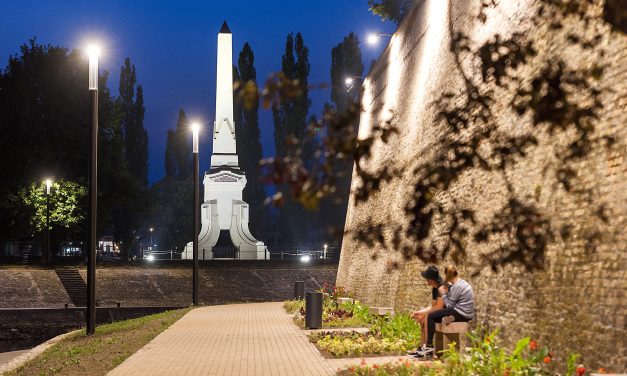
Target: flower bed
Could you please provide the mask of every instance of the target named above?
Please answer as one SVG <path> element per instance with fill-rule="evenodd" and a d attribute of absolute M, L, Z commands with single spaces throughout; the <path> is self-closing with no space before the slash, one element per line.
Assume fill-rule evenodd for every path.
<path fill-rule="evenodd" d="M 351 302 L 339 304 L 336 300 L 341 297 L 350 297 L 350 295 L 340 287 L 335 287 L 325 284 L 320 291 L 323 293 L 323 327 L 328 328 L 336 328 L 367 327 L 371 325 L 372 321 L 372 317 L 367 306 L 363 305 L 358 301 L 353 299 Z M 287 313 L 294 315 L 294 321 L 297 326 L 304 328 L 305 314 L 305 300 L 291 300 L 284 302 L 283 306 Z"/>
<path fill-rule="evenodd" d="M 375 333 L 360 333 L 352 331 L 350 332 L 319 332 L 313 333 L 308 337 L 326 357 L 334 358 L 375 356 L 398 355 L 403 354 L 414 345 L 403 339 L 397 338 L 387 338 Z"/>
<path fill-rule="evenodd" d="M 587 372 L 584 366 L 576 364 L 578 354 L 570 354 L 565 366 L 552 365 L 553 355 L 546 347 L 542 347 L 528 337 L 522 339 L 518 342 L 513 351 L 509 352 L 499 346 L 496 332 L 482 337 L 472 332 L 470 336 L 472 345 L 464 355 L 460 354 L 452 347 L 446 350 L 441 360 L 428 365 L 402 360 L 381 365 L 369 365 L 364 362 L 360 365 L 351 367 L 338 371 L 337 375 L 346 376 L 350 375 L 373 376 L 391 375 L 408 376 L 446 376 L 451 375 L 460 376 L 493 375 L 512 376 L 516 375 L 535 376 L 545 376 L 561 374 L 569 376 L 584 376 Z"/>
<path fill-rule="evenodd" d="M 374 319 L 368 333 L 346 332 L 321 332 L 313 333 L 308 337 L 325 356 L 338 358 L 347 357 L 403 355 L 409 350 L 414 349 L 420 341 L 420 327 L 407 314 L 400 314 L 393 317 L 385 316 Z"/>

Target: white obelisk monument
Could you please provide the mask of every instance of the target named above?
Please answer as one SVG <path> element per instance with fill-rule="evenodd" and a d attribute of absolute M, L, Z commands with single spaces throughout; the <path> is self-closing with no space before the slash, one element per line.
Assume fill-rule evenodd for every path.
<path fill-rule="evenodd" d="M 255 239 L 248 228 L 249 212 L 249 205 L 242 200 L 242 192 L 247 182 L 245 174 L 239 167 L 236 146 L 235 124 L 233 118 L 232 35 L 225 21 L 218 35 L 216 102 L 216 114 L 213 132 L 213 153 L 211 157 L 211 169 L 204 174 L 204 198 L 201 208 L 201 230 L 199 236 L 199 259 L 204 260 L 222 258 L 256 260 L 270 259 L 267 249 L 264 243 Z M 220 238 L 221 242 L 230 240 L 235 250 L 226 256 L 215 248 Z M 182 259 L 192 259 L 192 244 L 190 241 L 182 255 Z"/>

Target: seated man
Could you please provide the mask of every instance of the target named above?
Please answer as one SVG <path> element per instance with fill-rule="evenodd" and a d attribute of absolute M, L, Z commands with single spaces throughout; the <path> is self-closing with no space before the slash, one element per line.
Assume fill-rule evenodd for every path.
<path fill-rule="evenodd" d="M 473 290 L 469 283 L 458 277 L 458 273 L 455 267 L 451 265 L 445 268 L 445 273 L 446 281 L 444 285 L 445 292 L 442 298 L 445 305 L 444 309 L 429 314 L 427 320 L 427 338 L 426 345 L 417 351 L 417 356 L 422 357 L 428 357 L 433 356 L 435 351 L 433 342 L 436 323 L 441 323 L 444 317 L 452 316 L 455 321 L 468 322 L 474 317 L 474 297 Z"/>
<path fill-rule="evenodd" d="M 411 315 L 421 326 L 421 345 L 424 346 L 427 338 L 427 315 L 432 312 L 443 309 L 444 305 L 442 298 L 442 286 L 443 282 L 438 269 L 436 266 L 429 266 L 426 270 L 422 271 L 421 275 L 425 280 L 428 285 L 432 287 L 432 304 L 417 311 L 413 311 Z M 416 350 L 409 353 L 411 355 L 415 355 L 418 350 Z"/>

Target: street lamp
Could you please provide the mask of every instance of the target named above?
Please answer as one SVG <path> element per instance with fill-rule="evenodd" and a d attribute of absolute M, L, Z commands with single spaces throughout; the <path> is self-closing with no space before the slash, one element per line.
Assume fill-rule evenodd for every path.
<path fill-rule="evenodd" d="M 194 121 L 191 126 L 193 137 L 193 180 L 194 184 L 193 211 L 193 305 L 198 307 L 198 275 L 199 271 L 198 248 L 198 238 L 200 230 L 199 211 L 199 180 L 198 137 L 200 129 L 200 125 Z"/>
<path fill-rule="evenodd" d="M 95 299 L 95 277 L 96 249 L 97 240 L 96 236 L 97 214 L 97 159 L 98 137 L 98 61 L 100 50 L 97 46 L 92 45 L 87 48 L 87 52 L 89 60 L 89 90 L 92 104 L 91 109 L 91 115 L 92 121 L 90 133 L 90 157 L 89 180 L 89 237 L 87 246 L 88 250 L 87 293 L 87 300 L 86 331 L 87 335 L 95 335 L 96 310 Z"/>
<path fill-rule="evenodd" d="M 382 36 L 388 37 L 392 37 L 392 34 L 376 33 L 372 33 L 367 36 L 366 40 L 369 45 L 373 46 L 377 44 Z"/>
<path fill-rule="evenodd" d="M 54 258 L 50 254 L 50 238 L 49 234 L 50 228 L 50 198 L 52 182 L 52 179 L 49 178 L 45 180 L 46 190 L 46 248 L 45 252 L 46 252 L 45 256 L 46 264 L 50 263 L 54 265 Z"/>
<path fill-rule="evenodd" d="M 150 241 L 149 246 L 151 251 L 152 251 L 153 235 L 154 228 L 152 226 L 150 229 L 149 227 L 150 235 Z M 143 253 L 142 251 L 142 253 L 142 260 L 144 256 Z"/>
<path fill-rule="evenodd" d="M 345 78 L 346 91 L 349 92 L 353 87 L 355 83 L 355 79 L 359 78 L 360 79 L 365 79 L 365 77 L 361 76 L 349 76 Z"/>

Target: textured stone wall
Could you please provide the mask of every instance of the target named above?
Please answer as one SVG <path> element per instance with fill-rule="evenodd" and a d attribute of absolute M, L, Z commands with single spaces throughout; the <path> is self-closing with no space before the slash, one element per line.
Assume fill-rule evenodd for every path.
<path fill-rule="evenodd" d="M 241 302 L 270 301 L 281 301 L 293 298 L 294 281 L 300 280 L 305 281 L 306 291 L 312 291 L 320 288 L 325 282 L 334 284 L 338 268 L 334 265 L 323 265 L 303 267 L 297 264 L 265 263 L 219 263 L 213 262 L 211 266 L 202 262 L 199 277 L 199 297 L 201 304 L 214 305 Z M 101 306 L 112 306 L 119 302 L 124 306 L 190 306 L 192 297 L 192 273 L 191 264 L 183 267 L 99 267 L 96 271 L 96 294 L 97 304 Z M 71 302 L 54 270 L 27 268 L 0 268 L 0 308 L 59 308 Z M 78 270 L 86 281 L 86 268 Z"/>
<path fill-rule="evenodd" d="M 600 46 L 608 52 L 604 57 L 595 50 L 582 51 L 564 42 L 569 30 L 580 30 L 583 26 L 574 20 L 560 32 L 534 27 L 530 20 L 537 10 L 540 1 L 501 0 L 485 9 L 486 22 L 477 21 L 481 1 L 419 0 L 411 13 L 401 25 L 363 85 L 360 137 L 368 136 L 373 125 L 388 121 L 399 128 L 400 134 L 386 144 L 379 143 L 366 166 L 374 171 L 384 166 L 409 166 L 428 161 L 439 147 L 438 138 L 446 129 L 435 119 L 439 108 L 433 101 L 443 92 L 462 88 L 458 67 L 449 49 L 450 35 L 449 25 L 471 37 L 471 46 L 477 46 L 499 34 L 504 37 L 520 31 L 527 40 L 536 41 L 539 56 L 523 68 L 531 77 L 548 61 L 560 57 L 576 69 L 605 64 L 603 75 L 596 83 L 603 91 L 601 98 L 604 105 L 592 136 L 595 141 L 609 135 L 617 142 L 611 147 L 594 147 L 586 158 L 575 164 L 574 189 L 567 193 L 555 180 L 555 171 L 551 170 L 555 147 L 570 136 L 567 132 L 548 135 L 544 130 L 533 130 L 528 119 L 514 117 L 508 108 L 513 92 L 497 88 L 496 102 L 492 107 L 498 118 L 499 130 L 513 135 L 532 130 L 540 142 L 522 160 L 507 170 L 507 176 L 517 196 L 534 201 L 557 232 L 567 224 L 571 224 L 569 237 L 556 236 L 549 244 L 543 271 L 530 272 L 514 264 L 495 273 L 480 263 L 480 256 L 493 251 L 494 243 L 480 244 L 469 241 L 465 244 L 470 256 L 458 264 L 463 276 L 475 287 L 477 322 L 492 329 L 499 328 L 506 345 L 528 335 L 550 346 L 560 358 L 572 350 L 582 354 L 582 361 L 592 367 L 606 367 L 617 371 L 626 370 L 627 260 L 627 36 L 610 30 L 610 26 L 597 20 L 591 22 L 604 34 Z M 349 232 L 362 228 L 370 221 L 384 225 L 386 239 L 393 238 L 392 224 L 408 223 L 404 208 L 416 180 L 410 167 L 402 176 L 384 184 L 381 193 L 372 195 L 365 203 L 349 202 L 346 226 L 349 233 L 344 240 L 336 284 L 346 288 L 370 305 L 387 305 L 406 310 L 429 304 L 429 290 L 418 274 L 426 265 L 414 259 L 406 260 L 391 246 L 369 246 L 353 237 Z M 448 192 L 458 202 L 475 210 L 478 222 L 483 223 L 502 207 L 506 194 L 503 179 L 499 174 L 473 169 L 463 174 Z M 466 57 L 461 64 L 474 80 L 481 81 L 478 62 Z M 430 234 L 432 240 L 444 239 L 443 226 L 436 224 Z M 552 43 L 543 43 L 550 32 Z M 353 188 L 360 182 L 354 175 Z M 479 276 L 470 275 L 481 268 Z"/>

